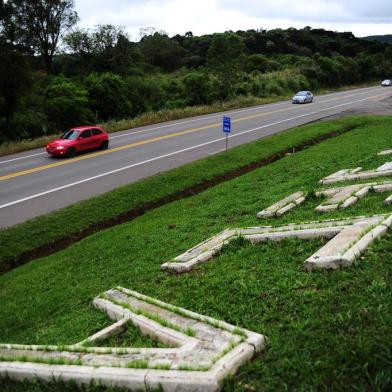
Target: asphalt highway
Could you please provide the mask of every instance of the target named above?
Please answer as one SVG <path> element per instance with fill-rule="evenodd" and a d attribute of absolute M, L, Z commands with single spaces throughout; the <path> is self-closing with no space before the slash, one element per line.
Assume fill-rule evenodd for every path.
<path fill-rule="evenodd" d="M 108 150 L 91 152 L 79 155 L 71 159 L 52 158 L 42 149 L 0 157 L 0 228 L 7 227 L 108 191 L 120 186 L 221 151 L 225 148 L 225 137 L 222 131 L 222 116 L 226 115 L 232 117 L 232 132 L 229 138 L 229 148 L 253 141 L 288 129 L 303 124 L 336 114 L 372 101 L 379 101 L 392 95 L 392 89 L 376 86 L 317 96 L 312 104 L 294 105 L 288 101 L 179 120 L 114 133 L 110 135 L 110 146 Z"/>

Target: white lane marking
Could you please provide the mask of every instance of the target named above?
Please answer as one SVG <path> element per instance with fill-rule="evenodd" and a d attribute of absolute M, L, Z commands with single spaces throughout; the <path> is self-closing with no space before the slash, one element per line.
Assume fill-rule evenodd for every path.
<path fill-rule="evenodd" d="M 368 98 L 363 98 L 359 100 L 353 101 L 352 101 L 348 103 L 341 104 L 311 112 L 300 115 L 286 119 L 278 121 L 278 122 L 268 124 L 252 129 L 238 133 L 229 136 L 229 138 L 232 138 L 258 130 L 268 127 L 278 125 L 285 122 L 290 121 L 308 116 L 316 114 L 341 107 L 350 105 L 368 100 L 373 98 L 375 97 L 366 97 Z M 382 94 L 379 96 L 386 96 L 391 94 Z M 223 140 L 223 137 L 222 139 L 219 140 Z"/>
<path fill-rule="evenodd" d="M 0 209 L 8 207 L 58 191 L 65 189 L 113 174 L 152 162 L 178 154 L 195 149 L 221 141 L 225 140 L 225 136 L 217 139 L 183 149 L 159 156 L 140 162 L 129 165 L 103 173 L 81 180 L 62 186 L 55 188 L 36 194 L 1 205 L 0 204 Z M 242 135 L 286 122 L 312 115 L 337 108 L 350 105 L 368 100 L 375 97 L 369 97 L 347 103 L 337 105 L 327 108 L 293 117 L 275 122 L 234 134 L 229 136 L 229 138 L 237 137 Z M 383 95 L 390 95 L 389 94 L 381 94 Z"/>
<path fill-rule="evenodd" d="M 129 132 L 124 134 L 118 135 L 114 135 L 110 137 L 111 139 L 123 137 L 137 134 L 164 128 L 174 126 L 186 124 L 194 122 L 199 121 L 222 117 L 223 114 L 231 115 L 251 111 L 256 111 L 260 109 L 267 108 L 267 109 L 277 107 L 284 106 L 292 102 L 288 99 L 287 101 L 269 104 L 260 105 L 238 110 L 220 112 L 219 114 L 215 114 L 205 115 L 205 117 L 199 117 L 194 119 L 168 124 L 158 126 L 133 132 Z M 338 98 L 341 99 L 348 98 L 359 95 L 367 94 L 371 92 L 379 90 L 379 87 L 369 87 L 365 90 L 372 90 L 366 92 L 360 89 L 361 93 L 357 94 L 352 94 Z M 346 91 L 327 94 L 317 97 L 318 98 L 329 98 L 334 95 L 338 95 L 350 92 L 350 90 Z M 316 100 L 315 103 L 318 104 L 322 104 L 323 101 Z"/>
<path fill-rule="evenodd" d="M 198 121 L 206 120 L 219 117 L 222 117 L 223 113 L 228 114 L 236 114 L 264 108 L 278 107 L 283 105 L 287 105 L 290 101 L 285 101 L 276 103 L 260 105 L 238 110 L 221 112 L 218 114 L 205 115 L 205 117 L 200 117 L 193 119 L 178 122 L 169 124 L 166 124 L 137 131 L 125 133 L 120 135 L 110 135 L 110 139 L 120 138 L 127 136 L 134 135 L 155 130 L 174 126 L 186 124 Z M 34 154 L 2 161 L 0 161 L 0 164 L 6 163 L 46 154 L 46 152 L 42 152 Z M 373 91 L 379 90 L 379 87 L 368 87 L 363 89 L 360 89 L 360 91 L 367 90 L 372 90 L 370 91 L 362 92 L 358 94 L 352 94 L 338 99 L 354 97 L 353 96 L 366 94 Z M 334 95 L 338 95 L 346 93 L 350 91 L 351 90 L 346 91 L 326 94 L 319 97 L 324 98 L 330 97 Z M 317 104 L 321 104 L 324 102 L 318 100 L 314 102 Z"/>
<path fill-rule="evenodd" d="M 33 154 L 25 156 L 24 156 L 17 158 L 10 159 L 8 160 L 0 161 L 0 164 L 11 162 L 19 160 L 25 159 L 36 156 L 46 154 L 46 152 L 42 152 L 40 153 Z"/>
<path fill-rule="evenodd" d="M 187 148 L 169 153 L 140 162 L 99 174 L 98 175 L 81 180 L 62 186 L 55 188 L 36 194 L 14 201 L 0 206 L 0 210 L 1 209 L 30 200 L 36 198 L 58 191 L 77 185 L 97 179 L 106 176 L 113 174 L 135 167 L 148 163 L 174 155 L 204 146 L 215 142 L 222 139 L 216 139 L 218 140 L 211 141 Z"/>
<path fill-rule="evenodd" d="M 116 138 L 133 135 L 146 132 L 153 131 L 164 128 L 169 127 L 186 124 L 198 121 L 207 120 L 219 117 L 222 117 L 223 113 L 230 114 L 235 114 L 253 110 L 255 110 L 266 107 L 264 108 L 278 107 L 283 105 L 287 105 L 289 101 L 279 103 L 275 104 L 270 104 L 258 106 L 253 107 L 233 112 L 220 112 L 221 114 L 206 115 L 209 117 L 197 118 L 185 121 L 178 122 L 159 126 L 141 130 L 124 134 L 111 136 L 111 139 Z"/>
<path fill-rule="evenodd" d="M 169 127 L 191 123 L 198 121 L 206 120 L 214 118 L 221 117 L 223 114 L 213 114 L 209 115 L 206 115 L 206 117 L 192 119 L 184 121 L 157 126 L 148 127 L 148 129 L 144 129 L 137 131 L 130 132 L 118 135 L 109 135 L 110 139 L 114 139 L 132 135 L 132 136 L 138 134 L 156 130 Z M 220 113 L 235 114 L 255 110 L 262 108 L 278 107 L 283 105 L 287 105 L 289 101 L 286 101 L 273 104 L 268 104 L 256 106 L 236 111 L 230 112 L 222 112 Z M 43 153 L 38 153 L 17 158 L 15 158 L 3 161 L 0 161 L 0 164 L 7 163 L 20 160 L 25 159 L 36 156 L 46 154 L 46 152 L 41 152 Z"/>

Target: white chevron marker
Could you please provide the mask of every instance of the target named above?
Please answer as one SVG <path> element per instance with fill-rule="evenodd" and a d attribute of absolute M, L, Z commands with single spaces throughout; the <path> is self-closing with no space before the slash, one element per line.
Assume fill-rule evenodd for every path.
<path fill-rule="evenodd" d="M 328 184 L 343 181 L 359 180 L 364 179 L 375 178 L 385 176 L 392 176 L 392 162 L 387 162 L 374 170 L 362 171 L 362 167 L 358 167 L 354 169 L 344 169 L 334 173 L 326 177 L 319 181 L 320 184 Z"/>
<path fill-rule="evenodd" d="M 381 193 L 385 192 L 392 191 L 392 182 L 387 182 L 383 183 L 377 183 L 357 184 L 336 188 L 327 189 L 316 192 L 316 196 L 326 196 L 327 198 L 323 203 L 316 207 L 316 211 L 321 212 L 325 212 L 338 209 L 344 209 L 358 202 L 358 200 L 366 196 L 371 192 Z M 388 205 L 388 197 L 384 202 Z"/>
<path fill-rule="evenodd" d="M 264 347 L 265 341 L 264 336 L 194 312 L 168 304 L 127 289 L 117 287 L 94 299 L 93 304 L 98 308 L 105 311 L 115 323 L 81 342 L 67 346 L 49 346 L 4 344 L 0 345 L 0 376 L 8 376 L 17 380 L 40 378 L 49 381 L 54 378 L 65 381 L 72 380 L 79 384 L 88 384 L 92 382 L 108 386 L 124 387 L 133 390 L 148 391 L 162 387 L 164 391 L 219 391 L 222 380 L 227 376 L 235 373 L 238 368 Z M 140 329 L 142 333 L 170 346 L 170 348 L 135 348 L 91 347 L 95 343 L 121 331 L 127 323 L 131 323 Z"/>
<path fill-rule="evenodd" d="M 378 237 L 385 233 L 392 222 L 392 215 L 386 214 L 369 217 L 359 217 L 342 220 L 332 220 L 299 224 L 292 224 L 280 227 L 263 226 L 259 227 L 232 229 L 226 230 L 194 247 L 161 266 L 164 269 L 181 273 L 191 271 L 196 265 L 210 260 L 230 241 L 241 236 L 253 243 L 263 242 L 272 240 L 277 241 L 289 238 L 299 238 L 303 239 L 320 238 L 330 239 L 325 245 L 306 260 L 304 265 L 307 270 L 315 268 L 322 268 L 335 269 L 341 266 L 348 266 Z"/>

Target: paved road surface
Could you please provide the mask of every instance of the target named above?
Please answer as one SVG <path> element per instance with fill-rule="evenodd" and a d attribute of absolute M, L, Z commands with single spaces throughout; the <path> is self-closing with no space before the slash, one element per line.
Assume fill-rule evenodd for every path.
<path fill-rule="evenodd" d="M 115 133 L 111 135 L 111 144 L 108 150 L 84 154 L 71 159 L 57 159 L 49 157 L 42 149 L 34 150 L 0 158 L 0 227 L 7 227 L 34 217 L 111 190 L 117 187 L 151 175 L 215 153 L 224 149 L 225 143 L 221 125 L 222 113 L 179 120 Z M 229 148 L 245 143 L 306 123 L 330 116 L 352 108 L 392 96 L 392 89 L 377 86 L 324 95 L 316 98 L 313 104 L 293 105 L 288 101 L 226 112 L 232 119 L 233 132 L 229 140 Z"/>

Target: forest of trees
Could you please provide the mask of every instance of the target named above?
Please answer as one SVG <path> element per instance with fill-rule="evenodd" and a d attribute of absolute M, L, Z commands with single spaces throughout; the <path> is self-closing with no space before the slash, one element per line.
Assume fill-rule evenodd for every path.
<path fill-rule="evenodd" d="M 302 89 L 313 89 L 359 83 L 385 78 L 392 78 L 392 44 L 355 38 L 352 33 L 340 33 L 307 27 L 299 29 L 250 30 L 195 36 L 191 32 L 170 37 L 164 32 L 151 29 L 142 29 L 140 41 L 132 42 L 122 27 L 101 25 L 91 29 L 81 29 L 77 27 L 78 18 L 72 0 L 38 0 L 33 2 L 24 0 L 0 0 L 0 142 L 36 137 L 60 131 L 76 125 L 133 117 L 143 112 L 205 104 L 232 99 L 239 96 L 267 97 L 283 95 Z"/>
<path fill-rule="evenodd" d="M 392 34 L 388 34 L 384 35 L 377 35 L 364 37 L 364 39 L 365 39 L 372 41 L 377 41 L 379 42 L 392 44 Z"/>

